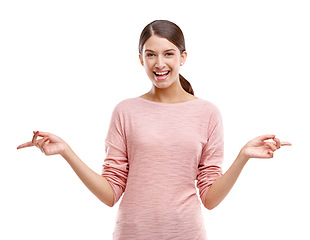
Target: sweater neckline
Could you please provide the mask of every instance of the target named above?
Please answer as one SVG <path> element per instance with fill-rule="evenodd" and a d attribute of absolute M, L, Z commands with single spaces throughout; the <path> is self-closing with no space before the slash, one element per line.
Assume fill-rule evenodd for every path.
<path fill-rule="evenodd" d="M 157 105 L 172 106 L 176 106 L 185 105 L 191 103 L 193 103 L 201 99 L 199 98 L 193 99 L 188 101 L 175 103 L 169 103 L 157 102 L 145 99 L 139 96 L 135 98 L 138 99 L 142 101 Z"/>

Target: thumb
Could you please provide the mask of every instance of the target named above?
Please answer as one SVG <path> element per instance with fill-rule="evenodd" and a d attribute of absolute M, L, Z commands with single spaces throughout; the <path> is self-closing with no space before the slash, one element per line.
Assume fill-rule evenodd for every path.
<path fill-rule="evenodd" d="M 274 139 L 275 137 L 275 135 L 267 134 L 266 135 L 262 135 L 256 138 L 259 139 L 257 140 L 264 141 L 270 139 Z"/>
<path fill-rule="evenodd" d="M 63 140 L 59 137 L 51 133 L 47 132 L 37 131 L 33 131 L 35 135 L 36 132 L 38 136 L 42 137 L 46 137 L 52 141 L 53 142 L 63 142 Z"/>
<path fill-rule="evenodd" d="M 43 137 L 50 137 L 48 136 L 52 134 L 49 133 L 40 131 L 33 131 L 34 134 L 38 133 L 37 134 L 38 136 Z"/>

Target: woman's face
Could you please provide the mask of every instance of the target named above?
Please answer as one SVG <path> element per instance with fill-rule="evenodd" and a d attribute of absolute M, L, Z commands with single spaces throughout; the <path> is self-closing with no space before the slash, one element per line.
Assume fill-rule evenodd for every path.
<path fill-rule="evenodd" d="M 185 51 L 181 54 L 179 49 L 171 42 L 164 38 L 159 37 L 154 35 L 149 38 L 145 43 L 143 47 L 143 52 L 139 56 L 141 63 L 144 67 L 148 76 L 154 85 L 158 88 L 167 88 L 177 80 L 179 80 L 179 70 L 180 66 L 184 64 L 187 54 Z"/>

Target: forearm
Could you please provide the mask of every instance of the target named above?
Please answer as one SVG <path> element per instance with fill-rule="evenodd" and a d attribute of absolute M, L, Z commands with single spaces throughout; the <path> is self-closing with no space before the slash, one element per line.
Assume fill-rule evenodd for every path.
<path fill-rule="evenodd" d="M 73 151 L 69 146 L 61 155 L 67 161 L 74 171 L 84 184 L 97 198 L 108 206 L 112 207 L 113 205 L 113 190 L 112 188 L 106 179 L 102 176 L 98 174 L 88 167 Z"/>
<path fill-rule="evenodd" d="M 243 168 L 249 159 L 250 158 L 246 157 L 240 152 L 238 156 L 234 162 L 228 170 L 219 178 L 212 184 L 207 193 L 205 201 L 205 204 L 204 204 L 207 209 L 212 209 L 216 207 L 225 198 L 232 188 L 239 176 Z"/>

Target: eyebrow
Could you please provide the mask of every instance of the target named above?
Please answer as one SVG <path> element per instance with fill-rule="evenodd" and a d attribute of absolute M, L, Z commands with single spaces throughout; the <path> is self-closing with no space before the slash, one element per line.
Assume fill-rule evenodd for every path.
<path fill-rule="evenodd" d="M 163 52 L 173 51 L 177 51 L 174 49 L 168 49 Z M 149 51 L 150 52 L 156 52 L 150 49 L 146 49 L 145 52 Z"/>

